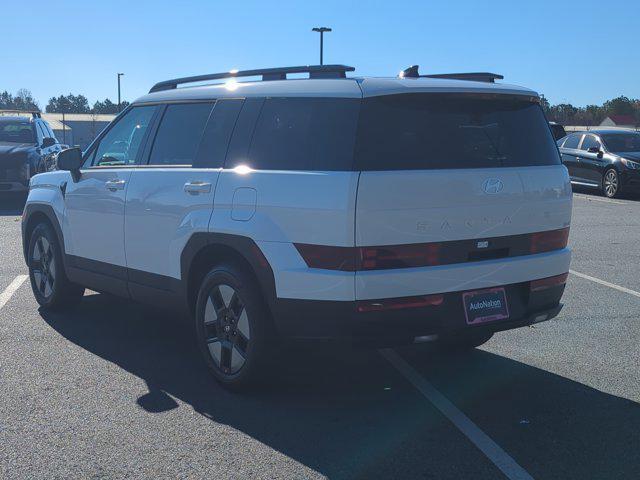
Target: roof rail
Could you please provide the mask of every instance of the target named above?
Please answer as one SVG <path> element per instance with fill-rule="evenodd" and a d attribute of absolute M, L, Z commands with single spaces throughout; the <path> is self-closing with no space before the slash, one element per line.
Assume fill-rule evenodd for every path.
<path fill-rule="evenodd" d="M 27 110 L 18 110 L 4 109 L 0 109 L 0 115 L 11 114 L 31 114 L 33 118 L 41 118 L 41 112 L 37 111 Z"/>
<path fill-rule="evenodd" d="M 239 71 L 235 70 L 227 72 L 208 74 L 196 76 L 186 77 L 163 81 L 156 84 L 152 87 L 149 93 L 166 90 L 174 89 L 181 84 L 240 77 L 262 76 L 262 81 L 275 80 L 283 80 L 287 78 L 287 74 L 300 73 L 309 73 L 309 78 L 346 78 L 345 72 L 355 71 L 354 67 L 343 65 L 311 65 L 309 66 L 299 66 L 259 69 Z"/>
<path fill-rule="evenodd" d="M 450 79 L 495 83 L 495 80 L 501 80 L 505 77 L 499 74 L 485 72 L 454 73 L 420 75 L 418 71 L 419 67 L 418 65 L 413 65 L 400 72 L 398 76 L 401 78 L 435 78 Z"/>

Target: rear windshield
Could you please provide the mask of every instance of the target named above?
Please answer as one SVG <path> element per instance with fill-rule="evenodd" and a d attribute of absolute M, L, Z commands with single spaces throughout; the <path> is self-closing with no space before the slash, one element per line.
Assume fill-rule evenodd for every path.
<path fill-rule="evenodd" d="M 355 152 L 355 170 L 389 170 L 444 169 L 533 166 L 560 164 L 559 154 L 548 124 L 539 105 L 523 97 L 489 95 L 435 94 L 402 94 L 363 99 L 358 129 Z"/>

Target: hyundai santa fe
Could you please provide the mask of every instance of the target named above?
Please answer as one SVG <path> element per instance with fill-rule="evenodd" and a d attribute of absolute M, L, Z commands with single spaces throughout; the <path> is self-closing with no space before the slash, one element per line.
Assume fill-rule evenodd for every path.
<path fill-rule="evenodd" d="M 190 320 L 204 359 L 214 376 L 229 388 L 246 388 L 263 373 L 279 340 L 324 339 L 389 346 L 431 338 L 450 348 L 472 348 L 486 342 L 496 332 L 549 320 L 559 313 L 570 261 L 568 241 L 572 202 L 570 181 L 535 91 L 495 82 L 501 76 L 484 73 L 420 75 L 415 66 L 392 78 L 347 77 L 352 67 L 328 65 L 267 69 L 187 77 L 160 82 L 120 114 L 84 152 L 71 148 L 58 155 L 59 171 L 34 176 L 22 221 L 24 253 L 35 298 L 44 309 L 63 309 L 81 300 L 85 287 L 174 310 Z M 197 87 L 184 84 L 215 80 L 220 82 Z M 309 78 L 286 79 L 291 74 L 307 73 Z"/>

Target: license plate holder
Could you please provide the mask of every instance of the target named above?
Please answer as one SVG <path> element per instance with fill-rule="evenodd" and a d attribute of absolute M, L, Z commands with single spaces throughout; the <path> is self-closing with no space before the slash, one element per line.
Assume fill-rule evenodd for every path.
<path fill-rule="evenodd" d="M 475 325 L 504 320 L 509 318 L 509 312 L 505 289 L 501 287 L 466 292 L 462 295 L 466 321 L 467 325 Z"/>

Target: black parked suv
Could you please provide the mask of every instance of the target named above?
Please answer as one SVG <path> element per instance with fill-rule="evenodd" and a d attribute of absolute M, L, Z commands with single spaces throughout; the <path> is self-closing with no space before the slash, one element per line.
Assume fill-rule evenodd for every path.
<path fill-rule="evenodd" d="M 597 129 L 586 132 L 578 132 L 571 134 L 557 142 L 562 156 L 562 160 L 569 172 L 572 184 L 598 189 L 606 196 L 612 198 L 617 196 L 623 191 L 631 191 L 640 192 L 640 133 L 630 130 Z"/>
<path fill-rule="evenodd" d="M 55 157 L 62 149 L 48 123 L 41 118 L 39 113 L 32 113 L 30 117 L 22 115 L 5 115 L 5 111 L 0 117 L 0 192 L 19 192 L 28 190 L 30 178 L 34 175 L 51 169 L 54 162 Z"/>

